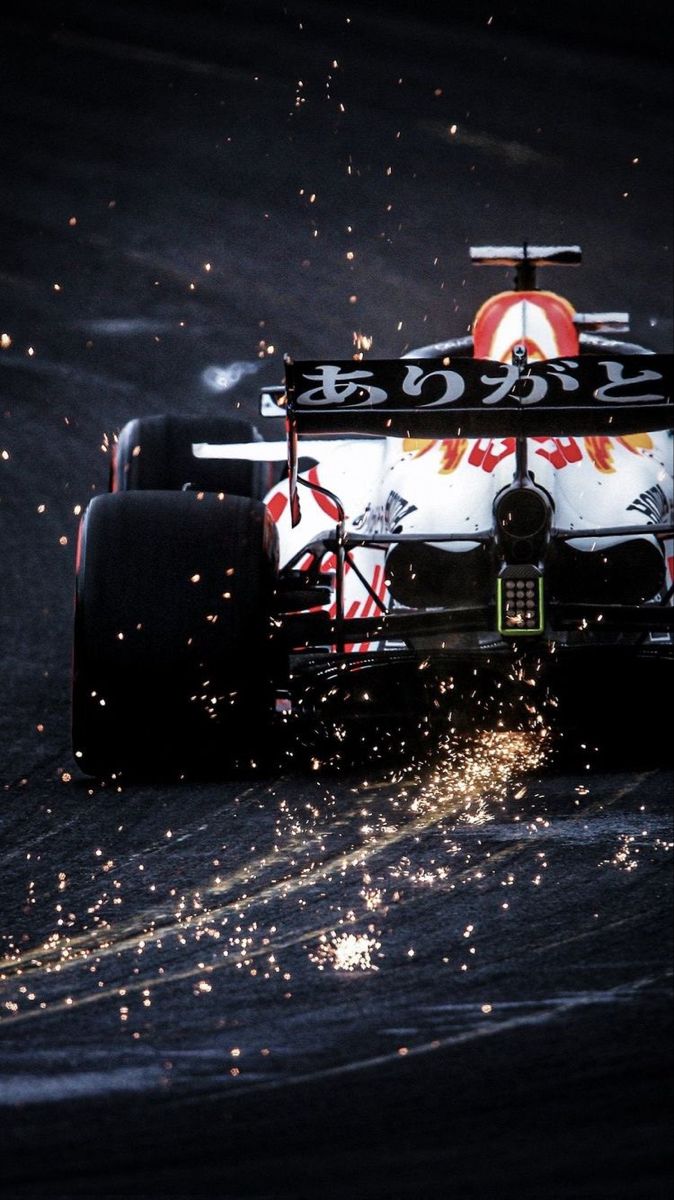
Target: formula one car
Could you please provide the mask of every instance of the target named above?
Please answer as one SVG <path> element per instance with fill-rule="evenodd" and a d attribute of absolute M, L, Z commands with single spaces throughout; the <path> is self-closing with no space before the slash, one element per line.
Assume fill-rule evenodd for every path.
<path fill-rule="evenodd" d="M 514 662 L 579 663 L 582 680 L 597 670 L 618 679 L 626 663 L 645 660 L 671 664 L 674 652 L 672 446 L 672 358 L 614 336 L 628 331 L 625 313 L 579 315 L 565 298 L 536 287 L 537 268 L 579 263 L 579 247 L 526 246 L 472 248 L 473 263 L 515 268 L 514 287 L 488 299 L 475 316 L 471 335 L 422 347 L 397 360 L 285 361 L 285 383 L 262 391 L 261 414 L 285 419 L 285 440 L 263 440 L 254 425 L 236 419 L 166 416 L 133 420 L 118 435 L 110 494 L 93 499 L 82 520 L 78 550 L 72 734 L 76 758 L 85 772 L 184 770 L 259 757 L 275 723 L 340 724 L 369 715 L 384 725 L 402 708 L 416 721 L 430 721 L 448 694 L 456 707 L 482 674 L 512 678 Z"/>

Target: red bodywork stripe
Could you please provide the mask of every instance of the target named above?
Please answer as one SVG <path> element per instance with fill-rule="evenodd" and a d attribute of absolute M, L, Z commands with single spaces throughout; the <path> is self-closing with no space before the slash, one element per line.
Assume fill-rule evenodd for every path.
<path fill-rule="evenodd" d="M 288 505 L 288 497 L 285 490 L 279 490 L 268 500 L 266 505 L 273 521 L 277 523 Z"/>

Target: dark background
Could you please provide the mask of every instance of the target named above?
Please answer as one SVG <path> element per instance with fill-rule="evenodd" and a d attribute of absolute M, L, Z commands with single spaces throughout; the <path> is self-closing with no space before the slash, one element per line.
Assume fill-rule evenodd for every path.
<path fill-rule="evenodd" d="M 0 455 L 1 600 L 0 808 L 0 1133 L 4 1182 L 13 1196 L 497 1197 L 654 1198 L 671 1194 L 671 752 L 655 743 L 608 745 L 575 730 L 562 760 L 558 727 L 537 759 L 530 744 L 496 744 L 481 732 L 463 746 L 444 745 L 401 772 L 372 756 L 349 772 L 298 769 L 245 781 L 142 787 L 83 779 L 70 757 L 68 687 L 74 544 L 79 508 L 107 485 L 110 441 L 129 417 L 158 412 L 255 412 L 258 385 L 280 381 L 282 356 L 349 356 L 356 331 L 371 336 L 380 357 L 466 331 L 480 301 L 509 283 L 509 272 L 470 267 L 469 244 L 518 242 L 581 243 L 584 266 L 541 276 L 583 311 L 629 309 L 635 339 L 671 352 L 672 106 L 665 5 L 445 4 L 102 3 L 26 4 L 3 15 L 0 51 Z M 334 970 L 336 949 L 351 933 L 371 969 Z M 641 712 L 668 702 L 640 691 L 623 699 Z"/>

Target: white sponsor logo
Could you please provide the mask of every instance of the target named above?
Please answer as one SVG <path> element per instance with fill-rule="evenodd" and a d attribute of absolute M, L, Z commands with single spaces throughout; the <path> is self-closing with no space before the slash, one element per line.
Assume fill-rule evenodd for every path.
<path fill-rule="evenodd" d="M 665 401 L 665 394 L 643 390 L 644 384 L 663 380 L 661 372 L 644 369 L 628 375 L 624 363 L 603 359 L 581 370 L 581 381 L 573 375 L 579 368 L 578 362 L 571 359 L 561 359 L 555 362 L 535 364 L 535 370 L 530 366 L 523 375 L 518 366 L 494 363 L 493 370 L 472 380 L 449 368 L 426 371 L 417 365 L 400 363 L 404 371 L 399 381 L 390 379 L 399 364 L 387 364 L 383 370 L 346 370 L 337 364 L 319 364 L 314 372 L 304 374 L 303 379 L 316 385 L 297 394 L 295 403 L 298 408 L 341 406 L 356 408 L 392 404 L 409 399 L 416 402 L 410 407 L 429 408 L 453 404 L 469 392 L 469 398 L 490 407 L 509 399 L 528 407 L 561 394 L 580 390 L 584 369 L 593 373 L 587 389 L 595 400 L 607 403 L 651 403 Z M 424 399 L 430 385 L 433 398 Z M 601 383 L 601 368 L 605 373 L 606 381 Z M 483 394 L 476 394 L 478 382 Z"/>

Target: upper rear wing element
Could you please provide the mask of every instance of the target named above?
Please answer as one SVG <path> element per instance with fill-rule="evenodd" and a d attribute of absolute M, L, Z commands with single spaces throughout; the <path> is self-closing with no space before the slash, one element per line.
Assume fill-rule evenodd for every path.
<path fill-rule="evenodd" d="M 581 247 L 577 245 L 568 246 L 552 245 L 541 246 L 525 244 L 517 246 L 488 246 L 470 247 L 470 258 L 474 265 L 516 266 L 521 262 L 528 262 L 533 266 L 579 265 L 582 259 Z"/>
<path fill-rule="evenodd" d="M 470 248 L 470 257 L 474 266 L 515 266 L 514 287 L 516 291 L 533 290 L 536 286 L 536 271 L 538 267 L 549 266 L 578 266 L 583 258 L 580 246 L 540 245 L 530 245 L 526 242 L 519 246 L 482 246 Z"/>

